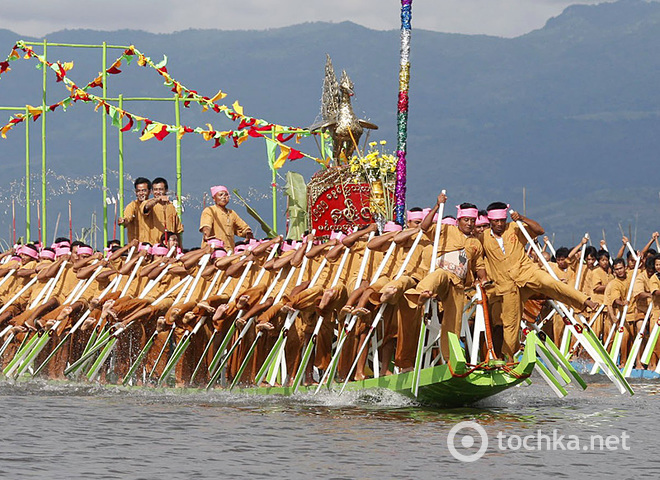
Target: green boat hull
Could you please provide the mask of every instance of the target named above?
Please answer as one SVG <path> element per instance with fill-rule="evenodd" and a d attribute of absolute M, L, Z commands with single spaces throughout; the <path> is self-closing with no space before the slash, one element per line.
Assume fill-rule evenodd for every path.
<path fill-rule="evenodd" d="M 535 350 L 536 335 L 532 332 L 527 337 L 525 349 L 519 363 L 509 367 L 500 365 L 482 365 L 475 367 L 467 366 L 463 348 L 455 336 L 450 336 L 450 360 L 449 364 L 422 369 L 420 375 L 418 394 L 416 401 L 425 405 L 452 407 L 469 405 L 517 385 L 526 380 L 531 375 L 537 360 Z M 347 383 L 344 390 L 354 392 L 384 389 L 393 391 L 406 397 L 415 398 L 412 392 L 413 372 L 409 372 Z M 293 387 L 239 387 L 230 390 L 238 395 L 287 396 L 294 395 Z M 109 387 L 132 391 L 145 389 L 156 392 L 172 392 L 172 388 L 164 387 L 125 386 L 107 385 Z M 296 395 L 313 395 L 318 386 L 300 386 Z M 204 388 L 176 388 L 182 394 L 206 393 Z M 339 392 L 342 384 L 333 384 L 330 388 L 322 387 L 320 392 Z M 19 382 L 28 378 L 18 378 Z"/>
<path fill-rule="evenodd" d="M 451 354 L 450 364 L 427 368 L 420 371 L 420 377 L 417 401 L 423 404 L 437 406 L 465 406 L 499 393 L 524 381 L 530 376 L 535 366 L 536 358 L 534 343 L 536 339 L 535 334 L 532 339 L 528 336 L 525 351 L 519 363 L 511 367 L 496 366 L 479 368 L 468 368 L 462 349 L 455 338 L 450 342 Z M 366 391 L 372 389 L 387 389 L 411 398 L 415 398 L 412 392 L 413 372 L 398 374 L 346 383 L 345 391 Z M 239 388 L 232 390 L 243 394 L 291 396 L 294 392 L 292 387 L 254 387 L 252 388 Z M 297 394 L 312 394 L 318 386 L 300 386 Z M 339 391 L 340 385 L 334 384 L 330 391 Z M 323 386 L 321 391 L 329 391 Z"/>

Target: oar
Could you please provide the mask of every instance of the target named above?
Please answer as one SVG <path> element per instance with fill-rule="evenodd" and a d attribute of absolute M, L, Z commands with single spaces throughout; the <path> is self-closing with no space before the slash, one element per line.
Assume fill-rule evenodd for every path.
<path fill-rule="evenodd" d="M 645 348 L 642 354 L 641 362 L 645 365 L 649 364 L 660 334 L 660 319 L 656 319 Z"/>
<path fill-rule="evenodd" d="M 300 314 L 300 310 L 296 309 L 294 312 L 290 312 L 285 320 L 281 335 L 280 344 L 278 348 L 278 353 L 274 358 L 274 362 L 270 371 L 269 370 L 268 384 L 275 385 L 278 370 L 282 372 L 282 383 L 285 383 L 285 369 L 286 365 L 285 352 L 285 348 L 289 331 Z M 312 288 L 316 283 L 327 262 L 327 258 L 324 256 L 321 263 L 310 282 L 308 288 Z M 303 275 L 299 275 L 300 280 Z"/>
<path fill-rule="evenodd" d="M 630 377 L 633 367 L 636 361 L 636 357 L 641 347 L 642 342 L 644 337 L 644 333 L 653 308 L 653 303 L 654 302 L 650 301 L 641 327 L 638 333 L 628 354 L 628 357 L 623 369 L 623 374 L 625 378 Z"/>
<path fill-rule="evenodd" d="M 236 329 L 236 322 L 234 321 L 230 326 L 218 349 L 211 360 L 209 367 L 209 371 L 213 377 L 216 372 L 218 364 L 222 358 L 225 348 L 227 347 Z M 251 259 L 246 265 L 238 282 L 233 291 L 228 303 L 234 301 L 247 274 L 253 263 Z M 213 342 L 215 335 L 212 335 L 209 341 L 209 344 Z"/>
<path fill-rule="evenodd" d="M 2 287 L 16 271 L 16 269 L 10 269 L 2 279 L 1 281 L 0 279 L 0 287 Z"/>
<path fill-rule="evenodd" d="M 293 392 L 296 393 L 302 380 L 305 371 L 315 345 L 324 318 L 321 314 L 316 322 L 315 327 L 308 343 L 305 349 L 293 383 Z M 334 288 L 338 283 L 344 268 L 345 264 L 350 253 L 350 248 L 345 247 L 345 250 L 331 285 L 330 288 Z M 373 235 L 373 231 L 368 238 L 371 239 Z"/>
<path fill-rule="evenodd" d="M 235 377 L 231 385 L 230 390 L 234 387 L 242 375 L 247 365 L 256 349 L 257 344 L 262 335 L 262 331 L 258 331 L 256 336 L 245 357 L 238 369 Z M 250 317 L 244 327 L 241 331 L 238 338 L 229 350 L 223 361 L 226 362 L 231 354 L 237 346 L 241 344 L 244 337 L 254 323 L 254 317 Z M 259 303 L 263 304 L 271 294 L 283 270 L 280 270 L 271 284 L 267 292 L 263 296 Z M 280 291 L 283 292 L 287 285 L 283 285 L 283 290 L 281 287 Z"/>
<path fill-rule="evenodd" d="M 640 257 L 636 258 L 635 268 L 633 272 L 631 282 L 628 290 L 626 299 L 627 303 L 623 307 L 620 320 L 614 336 L 612 347 L 610 351 L 610 356 L 615 363 L 617 361 L 622 343 L 625 324 L 627 313 L 628 312 L 636 278 L 638 273 L 640 262 Z"/>
<path fill-rule="evenodd" d="M 129 370 L 123 382 L 123 386 L 127 385 L 131 378 L 146 355 L 152 347 L 159 333 L 156 329 L 152 335 L 138 355 Z M 172 294 L 178 288 L 182 285 L 187 283 L 192 279 L 189 276 L 184 278 L 153 303 L 154 305 L 158 304 L 161 300 Z M 218 270 L 215 274 L 209 289 L 207 289 L 207 293 L 211 291 L 222 271 Z M 163 345 L 167 345 L 167 341 L 166 343 Z"/>
<path fill-rule="evenodd" d="M 215 384 L 221 373 L 222 369 L 229 359 L 230 352 L 223 356 L 224 352 L 236 329 L 236 321 L 239 318 L 237 314 L 236 319 L 232 323 L 220 346 L 209 365 L 209 371 L 211 375 L 211 379 L 207 385 L 206 390 L 210 389 Z M 274 303 L 275 304 L 280 300 L 295 270 L 295 267 L 291 267 L 288 275 Z M 307 261 L 307 257 L 303 257 L 301 268 L 301 272 L 305 268 Z M 313 242 L 308 242 L 306 251 L 308 252 L 311 248 Z M 232 297 L 236 296 L 238 288 L 236 288 Z M 257 341 L 260 336 L 258 332 L 255 342 Z M 218 362 L 219 364 L 222 358 L 222 365 L 218 367 Z M 213 340 L 213 335 L 209 342 L 210 344 Z"/>
<path fill-rule="evenodd" d="M 187 348 L 190 342 L 190 336 L 194 335 L 199 330 L 203 324 L 205 317 L 202 317 L 197 323 L 191 332 L 187 330 L 186 331 L 170 359 L 167 363 L 159 379 L 158 384 L 159 385 L 165 380 L 170 372 L 175 366 Z M 184 303 L 188 303 L 201 277 L 202 272 L 206 267 L 211 256 L 210 254 L 205 254 L 199 262 L 199 268 L 185 298 Z"/>
<path fill-rule="evenodd" d="M 37 276 L 35 275 L 32 279 L 21 288 L 11 299 L 0 308 L 0 314 L 4 312 L 11 304 L 37 282 Z"/>
<path fill-rule="evenodd" d="M 418 342 L 412 380 L 412 393 L 416 398 L 418 394 L 419 382 L 419 374 L 422 367 L 424 347 L 426 339 L 427 323 L 427 316 L 431 309 L 435 309 L 436 303 L 429 298 L 425 303 Z M 434 272 L 436 268 L 438 249 L 441 230 L 442 225 L 441 222 L 444 215 L 444 211 L 445 201 L 439 205 L 439 209 L 434 238 L 431 263 L 429 271 L 429 275 Z M 446 190 L 442 190 L 441 194 L 446 194 Z"/>
<path fill-rule="evenodd" d="M 26 337 L 30 336 L 30 331 L 28 331 L 21 346 L 17 351 L 12 360 L 2 372 L 7 376 L 12 376 L 13 374 L 20 365 L 20 363 L 28 354 L 39 339 L 42 333 L 43 332 L 36 333 L 30 337 L 29 341 L 26 341 Z"/>
<path fill-rule="evenodd" d="M 33 376 L 38 375 L 52 359 L 61 348 L 68 342 L 71 337 L 81 326 L 91 313 L 91 309 L 87 309 L 85 313 L 84 313 L 60 342 L 51 352 L 38 368 L 34 371 Z M 116 276 L 109 284 L 99 296 L 100 300 L 113 288 L 120 283 L 120 276 Z M 88 350 L 91 345 L 89 342 L 84 350 Z M 91 334 L 90 339 L 91 341 Z"/>
<path fill-rule="evenodd" d="M 561 341 L 561 346 L 560 348 L 564 355 L 569 355 L 570 343 L 571 335 L 568 326 L 565 325 Z M 583 268 L 586 249 L 586 243 L 582 245 L 578 270 L 574 284 L 574 288 L 579 291 L 580 282 Z M 584 238 L 589 239 L 589 234 L 585 232 Z"/>
<path fill-rule="evenodd" d="M 381 319 L 387 304 L 382 303 L 371 325 L 354 361 L 346 378 L 340 390 L 339 394 L 342 394 L 354 371 L 357 366 L 357 364 L 362 353 L 368 344 L 369 339 Z M 420 230 L 395 277 L 395 280 L 399 279 L 403 274 L 424 232 Z"/>
<path fill-rule="evenodd" d="M 329 389 L 334 379 L 340 355 L 348 335 L 352 330 L 358 319 L 357 315 L 351 315 L 347 314 L 344 321 L 344 327 L 340 333 L 336 343 L 335 352 L 332 357 L 329 365 L 319 383 L 314 393 L 316 396 L 322 385 L 327 384 Z M 371 280 L 371 284 L 375 283 L 381 275 L 393 252 L 397 245 L 392 241 L 388 248 Z M 368 257 L 368 247 L 364 255 Z M 356 289 L 360 287 L 356 282 Z"/>
<path fill-rule="evenodd" d="M 291 266 L 287 275 L 280 289 L 273 302 L 273 305 L 277 305 L 286 291 L 286 289 L 296 270 L 297 267 Z M 259 340 L 263 335 L 263 331 L 257 331 L 256 337 L 251 346 L 245 359 L 249 359 L 253 353 Z M 274 349 L 272 349 L 268 356 L 266 360 L 268 360 L 268 357 L 273 357 L 276 353 Z M 264 376 L 267 370 L 262 368 L 257 375 L 257 379 L 263 370 L 263 374 Z M 215 376 L 217 381 L 218 372 L 217 371 Z M 247 360 L 244 360 L 244 364 L 247 365 Z M 210 381 L 209 385 L 214 385 Z"/>
<path fill-rule="evenodd" d="M 574 317 L 563 303 L 550 300 L 549 303 L 561 313 L 564 321 L 570 323 L 572 333 L 584 347 L 587 352 L 602 369 L 610 379 L 619 389 L 621 393 L 627 391 L 632 395 L 634 393 L 632 389 L 603 347 L 586 323 L 583 325 L 578 324 Z M 555 280 L 559 281 L 537 245 L 533 241 L 522 222 L 519 220 L 515 222 L 530 244 L 531 243 L 538 257 L 542 262 L 548 272 Z"/>
<path fill-rule="evenodd" d="M 284 326 L 280 331 L 275 343 L 273 347 L 267 355 L 255 378 L 255 382 L 257 385 L 261 383 L 268 372 L 269 368 L 280 352 L 280 347 L 283 343 L 285 335 L 285 328 L 287 327 L 287 320 L 294 321 L 293 315 L 290 313 L 286 317 Z M 273 304 L 277 304 L 283 295 L 295 270 L 292 266 L 286 279 L 278 295 Z M 308 259 L 306 255 L 304 255 L 296 285 L 300 285 L 302 281 L 304 271 L 305 271 Z M 320 274 L 324 261 L 317 271 L 312 280 L 314 283 Z M 312 242 L 308 242 L 306 249 L 306 253 L 312 248 Z M 262 335 L 261 330 L 257 334 L 256 343 Z M 312 286 L 312 281 L 309 285 Z M 288 328 L 286 331 L 288 333 Z"/>

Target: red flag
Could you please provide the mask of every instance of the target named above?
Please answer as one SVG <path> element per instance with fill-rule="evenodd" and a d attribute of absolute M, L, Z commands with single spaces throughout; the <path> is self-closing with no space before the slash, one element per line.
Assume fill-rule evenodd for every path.
<path fill-rule="evenodd" d="M 303 156 L 301 152 L 297 150 L 293 149 L 292 148 L 287 158 L 291 161 L 303 158 Z"/>

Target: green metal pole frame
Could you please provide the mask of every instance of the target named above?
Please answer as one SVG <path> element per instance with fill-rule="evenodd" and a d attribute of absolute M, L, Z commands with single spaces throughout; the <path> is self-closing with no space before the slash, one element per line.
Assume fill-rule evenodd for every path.
<path fill-rule="evenodd" d="M 26 205 L 26 243 L 30 243 L 30 230 L 31 226 L 30 209 L 30 191 L 31 187 L 30 180 L 30 144 L 29 125 L 29 121 L 25 121 L 25 165 L 26 191 L 25 195 Z M 26 107 L 26 119 L 29 111 Z"/>
<path fill-rule="evenodd" d="M 124 206 L 124 162 L 123 139 L 123 133 L 120 128 L 118 137 L 119 143 L 118 151 L 119 149 L 119 202 L 120 216 L 123 216 Z M 120 242 L 122 246 L 125 244 L 124 236 L 125 228 L 123 224 L 120 227 Z M 120 93 L 118 103 L 120 109 L 123 110 L 123 96 Z"/>
<path fill-rule="evenodd" d="M 180 218 L 182 212 L 182 176 L 181 153 L 181 139 L 179 134 L 179 130 L 181 126 L 180 119 L 180 98 L 178 94 L 175 94 L 174 98 L 175 112 L 175 125 L 177 129 L 176 140 L 176 167 L 177 189 L 177 212 Z"/>
<path fill-rule="evenodd" d="M 103 108 L 102 115 L 102 193 L 103 215 L 103 247 L 107 246 L 108 236 L 107 200 L 107 114 L 105 108 Z M 107 46 L 106 42 L 103 42 L 102 53 L 102 65 L 103 97 L 107 97 L 107 75 L 106 71 L 107 55 Z"/>
<path fill-rule="evenodd" d="M 46 107 L 47 71 L 48 69 L 45 65 L 42 69 L 42 122 L 42 190 L 41 195 L 42 203 L 41 207 L 42 211 L 42 232 L 40 240 L 44 246 L 46 245 L 47 231 L 46 187 L 47 183 L 46 178 Z M 46 62 L 47 60 L 47 40 L 43 39 L 43 57 Z"/>

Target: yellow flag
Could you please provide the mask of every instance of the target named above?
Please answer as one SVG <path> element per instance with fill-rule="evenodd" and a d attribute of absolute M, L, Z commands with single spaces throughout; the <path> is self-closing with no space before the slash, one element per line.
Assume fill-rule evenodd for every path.
<path fill-rule="evenodd" d="M 243 107 L 237 102 L 239 101 L 235 101 L 232 105 L 233 108 L 236 113 L 242 116 L 243 114 Z"/>
<path fill-rule="evenodd" d="M 280 155 L 278 157 L 275 161 L 272 167 L 276 170 L 281 168 L 284 164 L 290 152 L 290 148 L 284 145 L 280 145 L 281 151 Z"/>
<path fill-rule="evenodd" d="M 220 90 L 210 99 L 211 102 L 215 102 L 217 100 L 225 98 L 228 95 Z"/>

